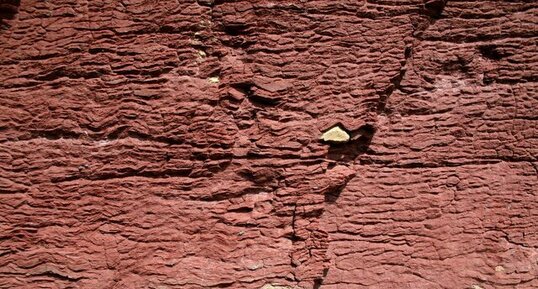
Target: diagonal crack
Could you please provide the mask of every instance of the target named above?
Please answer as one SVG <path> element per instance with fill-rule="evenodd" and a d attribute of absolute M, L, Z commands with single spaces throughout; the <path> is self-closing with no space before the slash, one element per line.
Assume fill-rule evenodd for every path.
<path fill-rule="evenodd" d="M 421 22 L 420 19 L 425 20 L 420 23 L 413 24 L 413 30 L 411 34 L 413 38 L 412 44 L 406 44 L 404 51 L 404 59 L 401 65 L 399 73 L 390 80 L 391 84 L 387 89 L 380 93 L 380 98 L 377 109 L 377 114 L 385 114 L 390 112 L 386 107 L 388 101 L 391 95 L 397 90 L 405 92 L 405 89 L 403 89 L 401 83 L 405 76 L 412 61 L 413 53 L 415 47 L 419 46 L 422 40 L 421 37 L 422 33 L 437 21 L 440 17 L 448 1 L 446 0 L 424 0 L 424 3 L 420 10 L 423 15 L 419 15 L 419 22 Z"/>

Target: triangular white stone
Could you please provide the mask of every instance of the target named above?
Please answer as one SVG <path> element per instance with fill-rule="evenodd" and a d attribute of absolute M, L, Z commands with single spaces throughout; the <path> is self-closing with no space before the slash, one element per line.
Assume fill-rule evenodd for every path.
<path fill-rule="evenodd" d="M 349 134 L 341 128 L 339 126 L 335 126 L 324 133 L 322 134 L 321 139 L 326 142 L 343 143 L 348 142 L 350 138 Z"/>

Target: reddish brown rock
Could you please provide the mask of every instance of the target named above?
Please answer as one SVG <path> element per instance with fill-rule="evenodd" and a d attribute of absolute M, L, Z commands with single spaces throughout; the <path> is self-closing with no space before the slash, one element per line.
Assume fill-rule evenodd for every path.
<path fill-rule="evenodd" d="M 532 1 L 216 1 L 0 1 L 0 288 L 485 288 L 538 288 L 538 48 L 538 5 Z M 346 143 L 333 144 L 320 141 L 321 134 L 336 125 L 350 135 Z"/>

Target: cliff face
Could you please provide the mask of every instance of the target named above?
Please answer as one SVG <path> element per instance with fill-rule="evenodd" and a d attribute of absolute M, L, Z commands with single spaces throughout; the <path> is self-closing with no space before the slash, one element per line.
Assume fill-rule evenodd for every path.
<path fill-rule="evenodd" d="M 538 288 L 538 4 L 534 1 L 351 0 L 335 1 L 220 1 L 68 0 L 28 1 L 0 0 L 0 288 L 484 288 Z"/>

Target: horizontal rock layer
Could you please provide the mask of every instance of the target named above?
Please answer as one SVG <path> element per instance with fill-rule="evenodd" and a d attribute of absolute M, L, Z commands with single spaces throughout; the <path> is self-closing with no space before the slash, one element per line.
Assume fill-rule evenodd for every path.
<path fill-rule="evenodd" d="M 0 288 L 484 288 L 538 288 L 538 261 L 538 5 L 533 1 L 446 1 L 442 0 L 298 1 L 131 1 L 29 1 L 3 0 L 0 9 Z M 349 134 L 349 142 L 334 144 L 319 140 L 323 133 L 337 125 Z"/>

